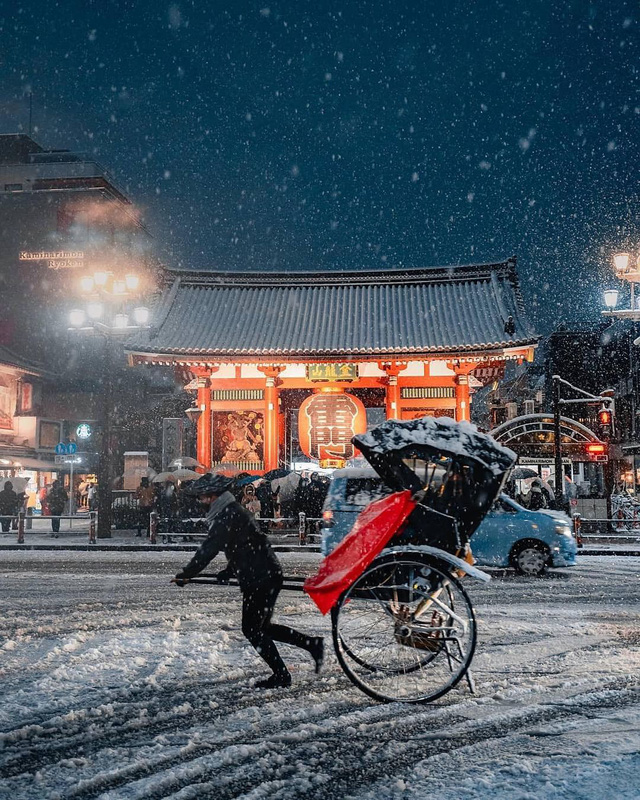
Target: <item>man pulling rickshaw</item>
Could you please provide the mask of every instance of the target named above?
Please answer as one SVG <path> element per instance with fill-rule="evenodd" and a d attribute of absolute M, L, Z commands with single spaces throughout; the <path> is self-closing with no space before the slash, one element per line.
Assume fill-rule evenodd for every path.
<path fill-rule="evenodd" d="M 315 664 L 316 674 L 321 670 L 324 653 L 323 637 L 308 636 L 290 627 L 273 623 L 271 619 L 276 601 L 282 586 L 283 576 L 281 566 L 265 534 L 261 531 L 252 515 L 238 502 L 229 490 L 233 483 L 232 479 L 209 473 L 196 480 L 189 489 L 207 509 L 208 535 L 189 563 L 175 576 L 174 583 L 183 586 L 202 571 L 219 552 L 224 552 L 228 562 L 227 567 L 216 575 L 218 583 L 227 583 L 230 577 L 236 577 L 243 596 L 242 619 L 242 632 L 272 670 L 271 676 L 254 684 L 258 688 L 287 687 L 291 685 L 291 676 L 275 645 L 276 640 L 308 651 Z"/>
<path fill-rule="evenodd" d="M 445 694 L 465 678 L 473 689 L 469 668 L 476 646 L 476 623 L 471 601 L 460 579 L 466 575 L 485 581 L 490 577 L 473 566 L 468 541 L 500 493 L 517 456 L 469 423 L 457 423 L 447 418 L 427 417 L 404 422 L 389 420 L 368 433 L 353 438 L 356 446 L 393 493 L 366 506 L 352 529 L 319 566 L 318 574 L 306 580 L 303 587 L 323 613 L 331 612 L 333 644 L 339 664 L 352 682 L 365 693 L 379 701 L 429 702 Z M 319 672 L 324 653 L 322 637 L 308 637 L 288 627 L 271 623 L 273 607 L 284 582 L 280 565 L 264 534 L 228 491 L 233 481 L 222 476 L 206 475 L 192 489 L 208 507 L 209 536 L 186 567 L 174 579 L 180 586 L 194 577 L 223 549 L 243 593 L 243 632 L 273 670 L 273 676 L 256 684 L 262 688 L 290 686 L 291 677 L 273 642 L 277 640 L 309 651 Z M 230 573 L 226 570 L 214 580 L 225 580 Z M 211 576 L 201 579 L 196 582 L 211 582 Z"/>

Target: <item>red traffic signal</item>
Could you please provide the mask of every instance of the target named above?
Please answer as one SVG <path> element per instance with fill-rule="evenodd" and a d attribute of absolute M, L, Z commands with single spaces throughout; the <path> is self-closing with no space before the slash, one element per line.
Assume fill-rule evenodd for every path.
<path fill-rule="evenodd" d="M 600 425 L 605 426 L 610 426 L 612 422 L 612 413 L 609 409 L 605 408 L 601 408 L 598 413 L 598 418 Z"/>

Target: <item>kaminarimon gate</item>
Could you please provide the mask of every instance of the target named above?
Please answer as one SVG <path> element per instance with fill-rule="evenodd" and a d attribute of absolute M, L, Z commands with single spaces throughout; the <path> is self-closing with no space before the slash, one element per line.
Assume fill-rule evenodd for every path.
<path fill-rule="evenodd" d="M 209 468 L 233 465 L 239 470 L 258 473 L 310 459 L 325 467 L 341 466 L 354 456 L 351 436 L 388 418 L 409 419 L 430 414 L 469 421 L 473 389 L 500 377 L 507 360 L 531 360 L 537 338 L 526 320 L 517 280 L 515 258 L 496 264 L 363 272 L 248 273 L 175 271 L 167 273 L 166 284 L 154 311 L 154 327 L 128 345 L 131 364 L 174 365 L 189 389 L 197 392 L 197 459 Z"/>

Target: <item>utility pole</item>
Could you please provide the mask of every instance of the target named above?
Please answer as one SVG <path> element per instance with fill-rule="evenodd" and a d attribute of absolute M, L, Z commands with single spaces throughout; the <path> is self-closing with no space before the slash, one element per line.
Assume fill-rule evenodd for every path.
<path fill-rule="evenodd" d="M 554 427 L 554 447 L 555 481 L 554 490 L 557 506 L 562 507 L 564 499 L 564 475 L 562 459 L 561 440 L 561 429 L 560 425 L 561 421 L 560 398 L 560 379 L 558 375 L 552 376 L 553 388 L 553 405 Z"/>
<path fill-rule="evenodd" d="M 560 506 L 566 505 L 564 499 L 564 471 L 562 461 L 561 423 L 561 406 L 578 404 L 587 405 L 602 405 L 602 411 L 607 411 L 611 416 L 611 426 L 613 426 L 613 414 L 614 402 L 612 389 L 604 391 L 599 395 L 594 395 L 573 385 L 556 374 L 552 377 L 553 391 L 554 442 L 555 484 L 555 494 L 556 500 Z M 605 491 L 607 502 L 607 514 L 610 519 L 610 497 L 613 487 L 613 466 L 606 451 L 606 463 L 604 467 Z M 565 386 L 582 397 L 569 399 L 562 398 L 560 393 L 561 385 Z M 607 445 L 592 444 L 591 447 L 601 447 L 604 452 L 611 441 L 608 435 L 605 439 Z"/>

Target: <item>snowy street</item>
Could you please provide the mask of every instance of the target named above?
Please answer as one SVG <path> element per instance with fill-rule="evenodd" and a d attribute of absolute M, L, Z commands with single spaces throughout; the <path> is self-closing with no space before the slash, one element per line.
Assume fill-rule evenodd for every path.
<path fill-rule="evenodd" d="M 0 650 L 0 797 L 27 798 L 355 798 L 637 798 L 640 759 L 640 558 L 582 558 L 575 569 L 558 571 L 536 581 L 498 572 L 487 586 L 467 581 L 479 620 L 479 646 L 473 664 L 478 694 L 459 688 L 431 706 L 377 705 L 358 691 L 341 672 L 330 645 L 324 673 L 317 679 L 304 652 L 282 647 L 295 679 L 291 690 L 253 691 L 250 683 L 268 671 L 243 638 L 239 626 L 239 593 L 231 587 L 190 586 L 180 590 L 167 581 L 185 561 L 185 553 L 132 553 L 3 552 L 0 567 Z M 330 635 L 330 626 L 306 597 L 284 591 L 276 608 L 276 617 L 308 632 Z M 312 573 L 318 555 L 282 554 L 286 573 Z"/>

